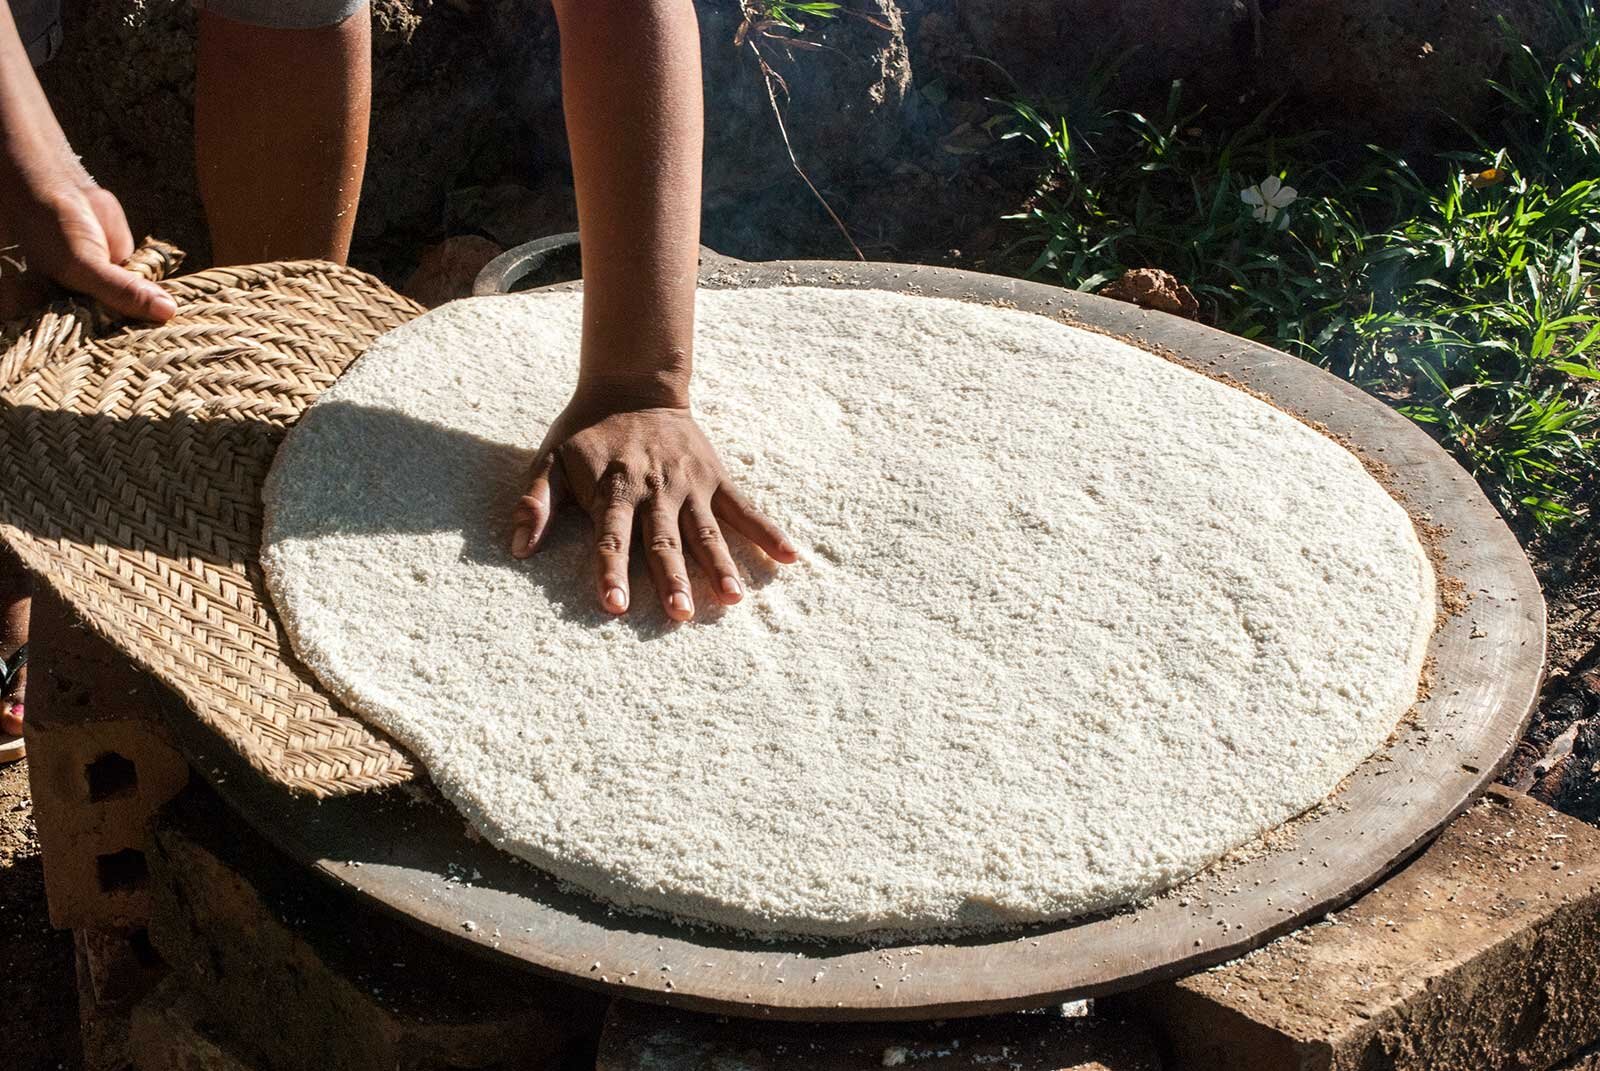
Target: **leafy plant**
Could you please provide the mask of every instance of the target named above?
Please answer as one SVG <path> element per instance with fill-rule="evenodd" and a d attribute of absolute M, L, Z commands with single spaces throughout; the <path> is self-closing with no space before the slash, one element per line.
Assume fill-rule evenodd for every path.
<path fill-rule="evenodd" d="M 805 31 L 805 26 L 799 19 L 806 17 L 835 18 L 843 5 L 839 3 L 823 0 L 767 0 L 763 7 L 764 17 L 797 33 Z"/>
<path fill-rule="evenodd" d="M 1163 267 L 1193 290 L 1209 323 L 1302 355 L 1388 399 L 1429 429 L 1469 467 L 1509 514 L 1546 529 L 1571 522 L 1586 509 L 1573 495 L 1600 467 L 1600 297 L 1593 275 L 1600 255 L 1600 159 L 1600 134 L 1589 124 L 1600 112 L 1600 22 L 1585 2 L 1573 6 L 1573 45 L 1549 66 L 1519 44 L 1497 91 L 1503 104 L 1491 139 L 1465 130 L 1466 149 L 1433 160 L 1426 179 L 1404 159 L 1372 146 L 1354 159 L 1324 149 L 1317 134 L 1274 134 L 1271 108 L 1235 130 L 1209 123 L 1201 110 L 1186 111 L 1176 83 L 1161 116 L 1101 108 L 1079 98 L 1049 111 L 1022 101 L 1002 102 L 1012 120 L 1006 137 L 1027 139 L 1044 163 L 1039 189 L 1014 219 L 1025 233 L 1012 251 L 1032 253 L 1025 270 L 1091 291 L 1131 267 Z"/>

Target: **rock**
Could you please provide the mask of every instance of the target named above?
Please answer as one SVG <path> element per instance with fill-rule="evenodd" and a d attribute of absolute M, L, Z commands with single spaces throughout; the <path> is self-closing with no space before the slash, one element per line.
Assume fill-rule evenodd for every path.
<path fill-rule="evenodd" d="M 497 243 L 477 235 L 457 235 L 436 244 L 424 251 L 415 270 L 401 290 L 405 295 L 431 309 L 451 300 L 471 295 L 474 279 L 484 266 L 504 250 Z"/>
<path fill-rule="evenodd" d="M 1102 296 L 1190 319 L 1196 318 L 1199 309 L 1198 302 L 1191 291 L 1168 272 L 1157 268 L 1128 269 L 1121 277 L 1102 288 L 1098 293 Z"/>
<path fill-rule="evenodd" d="M 1383 1068 L 1393 1071 L 1506 1071 L 1549 1067 L 1600 1039 L 1600 1004 L 1592 998 L 1600 984 L 1600 831 L 1516 793 L 1495 787 L 1411 863 L 1325 923 L 1306 927 L 1250 955 L 1172 983 L 1159 983 L 1112 1002 L 1127 1015 L 1145 1016 L 1168 1035 L 1176 1071 L 1253 1071 L 1266 1068 L 1323 1071 Z"/>
<path fill-rule="evenodd" d="M 507 171 L 520 171 L 526 180 L 559 179 L 567 171 L 554 73 L 559 70 L 554 21 L 549 4 L 498 5 L 495 15 L 468 16 L 452 6 L 413 0 L 376 0 L 373 4 L 373 101 L 368 164 L 357 221 L 358 251 L 386 252 L 383 246 L 400 238 L 408 247 L 394 250 L 387 259 L 398 261 L 416 256 L 422 243 L 444 237 L 436 232 L 446 196 L 453 189 L 487 181 Z M 546 81 L 547 95 L 520 100 L 519 107 L 507 108 L 502 101 L 515 73 L 537 70 Z M 554 117 L 556 137 L 542 139 L 539 157 L 526 151 L 530 129 L 548 130 Z"/>

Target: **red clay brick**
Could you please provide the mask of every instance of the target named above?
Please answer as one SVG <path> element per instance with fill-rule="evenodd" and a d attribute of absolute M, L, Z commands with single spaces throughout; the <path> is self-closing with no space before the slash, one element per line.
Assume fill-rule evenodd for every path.
<path fill-rule="evenodd" d="M 1054 1014 L 1021 1014 L 914 1024 L 792 1024 L 699 1015 L 621 1000 L 614 1002 L 602 1034 L 596 1071 L 849 1071 L 901 1066 L 918 1071 L 1159 1071 L 1160 1064 L 1150 1034 L 1123 1023 L 1090 1018 L 1067 1018 Z"/>
<path fill-rule="evenodd" d="M 1600 831 L 1507 790 L 1495 789 L 1445 831 L 1420 857 L 1342 912 L 1228 965 L 1129 995 L 1117 1003 L 1130 1014 L 1147 1016 L 1169 1036 L 1176 1070 L 1352 1071 L 1370 1068 L 1427 1071 L 1504 1071 L 1549 1068 L 1600 1037 Z"/>

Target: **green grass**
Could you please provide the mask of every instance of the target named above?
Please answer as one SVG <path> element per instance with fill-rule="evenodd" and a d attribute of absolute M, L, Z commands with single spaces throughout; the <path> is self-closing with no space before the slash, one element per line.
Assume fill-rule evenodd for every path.
<path fill-rule="evenodd" d="M 1014 219 L 1026 234 L 1014 249 L 1032 256 L 1027 272 L 1091 291 L 1133 266 L 1165 268 L 1193 290 L 1209 324 L 1301 355 L 1379 394 L 1427 427 L 1462 460 L 1511 517 L 1547 530 L 1571 524 L 1588 511 L 1577 496 L 1600 468 L 1600 187 L 1600 53 L 1600 21 L 1586 2 L 1571 20 L 1572 45 L 1551 65 L 1519 46 L 1498 89 L 1500 105 L 1492 128 L 1461 131 L 1461 150 L 1414 164 L 1371 145 L 1356 153 L 1327 148 L 1328 137 L 1275 131 L 1272 110 L 1232 129 L 1185 107 L 1177 85 L 1159 117 L 1098 107 L 1094 88 L 1050 110 L 1011 100 L 1009 137 L 1027 139 L 1042 155 L 1039 191 Z M 1273 175 L 1298 191 L 1282 215 L 1261 221 L 1240 195 Z"/>
<path fill-rule="evenodd" d="M 806 17 L 835 18 L 842 7 L 840 3 L 823 0 L 767 0 L 760 6 L 764 17 L 797 33 L 805 31 L 805 24 L 800 20 Z"/>

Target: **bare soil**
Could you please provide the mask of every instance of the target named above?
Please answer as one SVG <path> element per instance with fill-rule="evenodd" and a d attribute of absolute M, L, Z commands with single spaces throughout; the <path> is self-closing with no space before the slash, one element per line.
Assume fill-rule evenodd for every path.
<path fill-rule="evenodd" d="M 73 942 L 70 932 L 52 930 L 46 914 L 42 865 L 28 788 L 27 764 L 25 760 L 0 767 L 0 965 L 0 1067 L 0 1071 L 73 1071 L 80 1067 L 77 994 L 75 986 Z"/>

